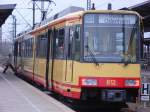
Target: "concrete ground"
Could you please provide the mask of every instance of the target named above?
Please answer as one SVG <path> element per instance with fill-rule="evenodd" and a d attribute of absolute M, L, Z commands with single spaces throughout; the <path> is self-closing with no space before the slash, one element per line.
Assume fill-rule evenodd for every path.
<path fill-rule="evenodd" d="M 136 103 L 138 104 L 132 103 L 128 103 L 128 105 L 130 109 L 128 109 L 132 112 L 150 112 L 150 107 L 145 107 L 141 104 Z"/>
<path fill-rule="evenodd" d="M 12 72 L 7 71 L 6 74 L 3 74 L 2 71 L 3 70 L 0 66 L 0 112 L 75 112 L 60 102 L 42 92 L 24 81 L 20 79 L 11 73 Z"/>

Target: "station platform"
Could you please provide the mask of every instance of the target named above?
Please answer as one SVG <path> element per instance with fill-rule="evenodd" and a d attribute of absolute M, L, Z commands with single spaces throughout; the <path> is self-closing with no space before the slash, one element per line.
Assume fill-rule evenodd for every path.
<path fill-rule="evenodd" d="M 2 73 L 2 69 L 0 66 L 0 112 L 74 112 L 74 111 L 64 105 L 60 102 L 42 92 L 24 81 L 20 79 L 14 75 L 10 72 L 9 71 L 5 74 Z"/>

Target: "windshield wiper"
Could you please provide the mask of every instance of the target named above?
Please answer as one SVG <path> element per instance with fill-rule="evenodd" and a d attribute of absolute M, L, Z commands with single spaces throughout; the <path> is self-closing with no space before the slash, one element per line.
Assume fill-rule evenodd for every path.
<path fill-rule="evenodd" d="M 136 27 L 137 23 L 137 19 L 136 22 L 133 27 L 131 32 L 131 35 L 129 41 L 128 47 L 127 51 L 129 51 L 129 47 L 131 44 L 134 38 L 133 39 L 134 35 L 134 34 L 136 30 L 136 28 L 133 28 Z"/>
<path fill-rule="evenodd" d="M 122 28 L 123 34 L 123 39 L 124 43 L 123 41 L 124 46 L 123 55 L 123 61 L 125 66 L 129 65 L 128 64 L 128 58 L 126 61 L 127 56 L 126 56 L 125 43 L 125 25 L 124 23 Z"/>
<path fill-rule="evenodd" d="M 88 52 L 89 52 L 91 57 L 92 57 L 93 61 L 96 65 L 97 66 L 99 66 L 99 64 L 96 59 L 92 51 L 89 47 L 88 45 L 84 46 L 86 47 Z"/>
<path fill-rule="evenodd" d="M 136 28 L 134 28 L 137 24 L 138 20 L 136 20 L 135 24 L 134 24 L 132 29 L 130 39 L 129 37 L 129 42 L 127 46 L 127 51 L 124 51 L 125 58 L 126 58 L 128 59 L 124 59 L 124 64 L 127 65 L 128 65 L 131 60 L 130 58 L 129 60 L 129 55 L 131 55 L 127 52 L 129 52 L 129 48 L 131 45 L 134 38 L 134 34 L 136 30 Z M 125 32 L 125 29 L 123 25 L 123 32 Z M 125 39 L 125 36 L 124 37 Z M 124 43 L 124 45 L 125 45 L 125 44 Z"/>
<path fill-rule="evenodd" d="M 127 59 L 125 63 L 127 66 L 128 64 L 131 60 L 131 57 L 128 56 L 132 54 L 127 53 L 129 52 L 129 49 L 133 41 L 135 32 L 136 32 L 136 27 L 138 20 L 136 20 L 135 24 L 134 24 L 132 29 L 130 39 L 129 37 L 129 42 L 127 46 L 127 52 L 126 50 L 127 54 Z M 130 60 L 130 61 L 129 62 L 129 60 Z"/>

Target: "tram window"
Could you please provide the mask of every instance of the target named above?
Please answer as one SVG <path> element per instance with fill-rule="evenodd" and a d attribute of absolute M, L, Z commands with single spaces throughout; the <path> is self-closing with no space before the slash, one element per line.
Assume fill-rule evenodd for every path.
<path fill-rule="evenodd" d="M 43 34 L 45 35 L 39 35 L 41 36 L 37 37 L 37 40 L 36 47 L 37 45 L 36 50 L 36 56 L 42 58 L 46 58 L 47 44 L 47 34 Z"/>
<path fill-rule="evenodd" d="M 116 46 L 115 50 L 116 48 L 116 52 L 118 52 L 122 53 L 123 51 L 123 33 L 116 33 L 115 38 L 116 36 L 115 44 L 116 42 L 115 48 Z"/>
<path fill-rule="evenodd" d="M 72 55 L 73 45 L 73 27 L 70 27 L 69 30 L 69 35 L 68 48 L 68 54 L 67 58 L 70 59 L 72 59 Z"/>
<path fill-rule="evenodd" d="M 18 42 L 16 42 L 18 41 L 14 42 L 14 55 L 15 57 L 18 56 Z"/>
<path fill-rule="evenodd" d="M 33 56 L 33 37 L 31 40 L 31 56 Z"/>
<path fill-rule="evenodd" d="M 32 57 L 33 53 L 32 49 L 33 45 L 32 43 L 33 39 L 31 39 L 33 38 L 29 39 L 28 46 L 28 57 Z"/>
<path fill-rule="evenodd" d="M 25 51 L 25 49 L 24 40 L 21 44 L 22 50 L 21 48 L 21 53 L 22 57 L 24 57 Z"/>
<path fill-rule="evenodd" d="M 64 52 L 64 42 L 65 32 L 64 27 L 63 29 L 59 29 L 56 33 L 55 46 L 56 47 L 55 50 L 55 57 L 58 58 L 63 58 Z"/>
<path fill-rule="evenodd" d="M 74 58 L 76 60 L 80 60 L 80 27 L 78 26 L 77 25 L 74 33 L 74 37 L 75 41 L 74 40 L 75 44 L 74 42 L 75 45 L 75 49 Z"/>
<path fill-rule="evenodd" d="M 22 52 L 21 46 L 21 42 L 19 42 L 18 49 L 18 56 L 21 56 L 21 50 Z"/>
<path fill-rule="evenodd" d="M 74 27 L 70 27 L 69 32 L 69 36 L 68 51 L 68 59 L 73 59 L 78 61 L 79 59 L 80 61 L 80 27 L 78 26 L 72 26 Z"/>
<path fill-rule="evenodd" d="M 25 56 L 25 42 L 22 42 L 22 54 L 24 58 Z"/>
<path fill-rule="evenodd" d="M 24 44 L 24 57 L 27 57 L 27 41 L 25 39 Z"/>
<path fill-rule="evenodd" d="M 22 46 L 23 52 L 23 56 L 26 57 L 32 57 L 32 39 L 27 39 L 29 40 L 25 40 L 23 43 L 23 48 Z M 20 49 L 21 49 L 21 48 L 20 47 Z M 21 55 L 21 54 L 20 53 L 20 55 Z"/>
<path fill-rule="evenodd" d="M 29 40 L 26 40 L 25 42 L 26 54 L 25 56 L 28 57 L 28 50 L 29 44 Z"/>
<path fill-rule="evenodd" d="M 31 39 L 29 39 L 28 42 L 28 57 L 31 57 Z"/>
<path fill-rule="evenodd" d="M 21 53 L 24 58 L 25 56 L 25 42 L 22 42 L 22 53 Z"/>
<path fill-rule="evenodd" d="M 26 47 L 27 57 L 29 57 L 29 45 L 30 43 L 29 42 L 31 41 L 27 40 L 26 43 Z"/>

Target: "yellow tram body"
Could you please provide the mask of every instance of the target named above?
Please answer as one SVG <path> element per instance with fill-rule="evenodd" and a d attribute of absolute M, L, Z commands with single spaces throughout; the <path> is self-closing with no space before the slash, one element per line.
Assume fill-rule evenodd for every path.
<path fill-rule="evenodd" d="M 17 39 L 16 38 L 17 48 L 18 52 L 16 56 L 16 69 L 17 67 L 19 72 L 27 77 L 49 89 L 50 90 L 57 92 L 62 95 L 68 97 L 75 99 L 85 100 L 89 97 L 95 97 L 102 98 L 99 100 L 108 101 L 126 101 L 124 94 L 131 95 L 131 98 L 128 99 L 132 100 L 137 97 L 138 90 L 140 87 L 140 63 L 133 63 L 127 62 L 128 63 L 121 62 L 123 63 L 117 62 L 100 62 L 96 63 L 93 57 L 92 62 L 88 62 L 80 61 L 77 55 L 78 60 L 67 59 L 66 55 L 67 55 L 68 51 L 63 49 L 66 49 L 70 48 L 65 43 L 68 39 L 66 35 L 70 35 L 65 32 L 65 27 L 70 28 L 77 25 L 80 25 L 80 38 L 82 37 L 83 27 L 83 19 L 84 15 L 89 14 L 123 14 L 136 15 L 140 21 L 140 17 L 137 13 L 130 11 L 110 11 L 112 10 L 105 11 L 94 10 L 90 11 L 81 11 L 69 14 L 51 21 L 44 25 L 37 27 L 29 32 L 27 32 L 23 35 L 19 35 Z M 64 58 L 57 58 L 53 57 L 54 55 L 53 49 L 55 49 L 53 45 L 53 39 L 56 38 L 54 33 L 58 31 L 65 35 L 64 40 L 63 39 L 64 43 L 60 48 L 64 50 L 63 52 Z M 43 35 L 47 35 L 48 40 L 45 42 L 49 41 L 49 47 L 47 45 L 42 49 L 38 49 L 37 43 L 40 41 L 44 41 L 44 38 L 38 39 Z M 49 48 L 49 54 L 48 56 L 46 52 L 44 58 L 36 55 L 40 52 L 48 51 L 46 48 Z M 25 49 L 32 50 L 31 56 L 23 56 L 23 52 L 25 52 Z M 31 38 L 31 45 L 27 44 L 27 48 L 23 47 L 22 43 Z M 135 45 L 131 45 L 129 48 L 130 50 Z M 130 84 L 132 85 L 125 85 L 126 81 Z M 27 40 L 26 35 L 30 35 Z M 83 43 L 81 43 L 80 46 L 81 48 Z M 83 53 L 80 50 L 80 55 Z M 111 97 L 110 100 L 107 95 Z M 45 46 L 42 43 L 41 46 Z M 117 95 L 113 98 L 113 95 Z M 75 39 L 71 42 L 76 41 Z M 89 94 L 92 93 L 93 95 Z M 111 93 L 113 94 L 112 97 Z M 56 43 L 57 45 L 57 40 Z"/>

